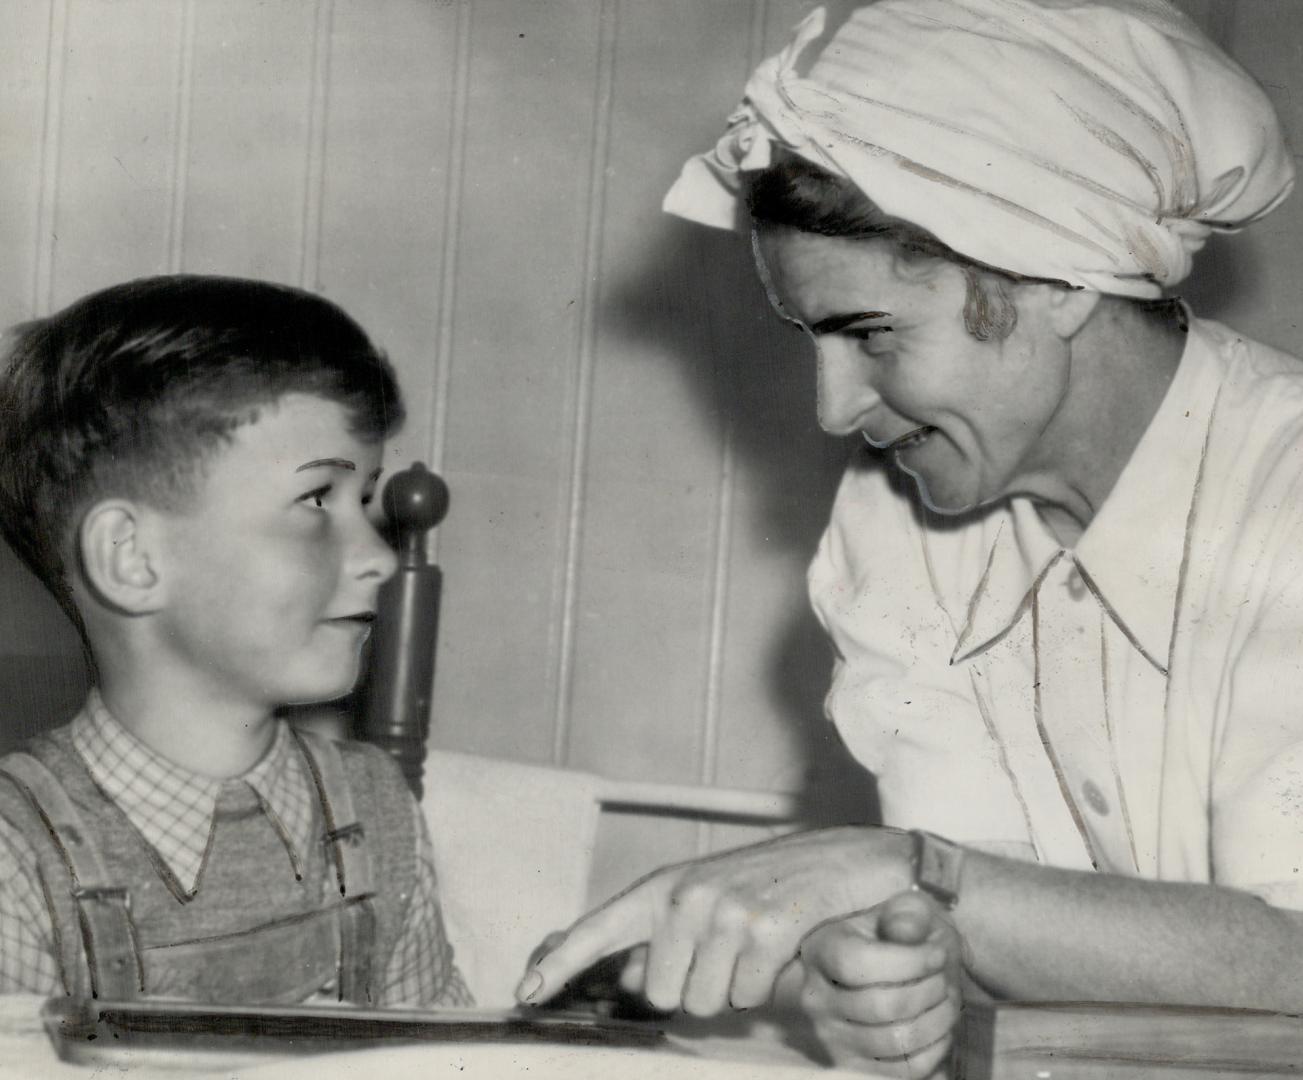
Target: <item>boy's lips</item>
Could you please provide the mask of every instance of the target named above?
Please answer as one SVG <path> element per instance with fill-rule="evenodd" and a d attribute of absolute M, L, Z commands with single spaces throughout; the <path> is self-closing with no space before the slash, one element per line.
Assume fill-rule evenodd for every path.
<path fill-rule="evenodd" d="M 367 630 L 377 617 L 375 611 L 362 611 L 346 615 L 330 618 L 327 622 L 338 624 L 352 625 Z"/>

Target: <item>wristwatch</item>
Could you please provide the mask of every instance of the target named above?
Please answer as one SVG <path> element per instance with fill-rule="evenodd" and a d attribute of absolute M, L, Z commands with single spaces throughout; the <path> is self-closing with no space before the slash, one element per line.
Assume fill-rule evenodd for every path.
<path fill-rule="evenodd" d="M 934 834 L 920 830 L 910 830 L 913 843 L 911 865 L 912 880 L 910 888 L 926 893 L 951 911 L 956 907 L 960 898 L 960 883 L 965 852 L 962 847 Z"/>

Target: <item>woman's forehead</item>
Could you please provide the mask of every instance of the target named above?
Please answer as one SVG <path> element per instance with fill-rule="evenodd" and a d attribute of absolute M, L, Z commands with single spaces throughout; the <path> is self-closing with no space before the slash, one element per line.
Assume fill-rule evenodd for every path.
<path fill-rule="evenodd" d="M 758 269 L 772 295 L 776 293 L 784 308 L 795 305 L 801 317 L 822 318 L 849 303 L 882 307 L 889 297 L 900 297 L 924 277 L 934 277 L 948 266 L 943 260 L 921 255 L 917 258 L 936 263 L 932 274 L 901 273 L 903 252 L 900 243 L 890 236 L 861 238 L 828 237 L 784 227 L 767 227 L 757 230 L 755 245 Z"/>
<path fill-rule="evenodd" d="M 770 269 L 793 279 L 809 277 L 818 278 L 829 272 L 835 273 L 853 266 L 868 266 L 892 257 L 895 243 L 885 237 L 860 238 L 832 237 L 783 226 L 759 226 L 756 231 L 756 248 L 758 255 Z"/>

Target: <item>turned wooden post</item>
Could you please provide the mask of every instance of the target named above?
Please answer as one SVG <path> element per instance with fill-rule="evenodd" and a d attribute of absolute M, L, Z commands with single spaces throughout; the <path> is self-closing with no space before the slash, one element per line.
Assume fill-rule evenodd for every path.
<path fill-rule="evenodd" d="M 389 533 L 395 544 L 399 561 L 397 572 L 382 588 L 371 647 L 370 669 L 362 694 L 362 737 L 395 757 L 418 799 L 422 796 L 422 778 L 431 702 L 442 578 L 440 569 L 427 561 L 425 536 L 444 519 L 449 503 L 449 491 L 442 479 L 419 463 L 393 476 L 383 490 L 382 503 Z"/>

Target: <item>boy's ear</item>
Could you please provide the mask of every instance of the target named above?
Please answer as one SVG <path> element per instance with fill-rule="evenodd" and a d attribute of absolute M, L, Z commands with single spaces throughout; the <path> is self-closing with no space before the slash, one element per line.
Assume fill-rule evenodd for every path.
<path fill-rule="evenodd" d="M 159 569 L 158 551 L 154 551 L 141 507 L 129 500 L 113 499 L 95 504 L 83 517 L 79 531 L 79 552 L 82 570 L 88 585 L 101 601 L 127 614 L 146 614 L 158 609 L 163 603 L 163 584 Z"/>

